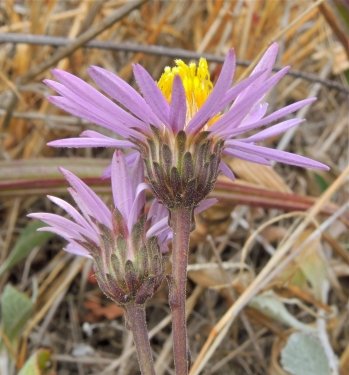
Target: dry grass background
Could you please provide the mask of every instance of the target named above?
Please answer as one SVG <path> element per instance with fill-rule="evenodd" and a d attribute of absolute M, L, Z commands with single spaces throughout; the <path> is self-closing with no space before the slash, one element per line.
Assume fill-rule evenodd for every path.
<path fill-rule="evenodd" d="M 309 96 L 317 96 L 319 101 L 296 114 L 309 120 L 295 131 L 271 141 L 275 146 L 315 158 L 330 165 L 331 172 L 317 172 L 277 165 L 272 169 L 237 160 L 231 162 L 238 178 L 234 184 L 221 178 L 213 195 L 220 199 L 220 203 L 197 219 L 197 227 L 192 236 L 188 293 L 188 325 L 193 366 L 190 374 L 287 374 L 280 364 L 280 353 L 294 329 L 312 329 L 319 335 L 333 369 L 342 375 L 349 374 L 349 333 L 348 288 L 349 274 L 348 223 L 348 82 L 349 56 L 348 25 L 341 20 L 337 11 L 342 1 L 263 0 L 131 1 L 118 0 L 98 1 L 39 0 L 27 1 L 1 0 L 0 5 L 0 228 L 0 291 L 9 283 L 34 300 L 34 312 L 23 322 L 17 345 L 12 345 L 1 330 L 7 358 L 20 369 L 28 357 L 42 348 L 49 348 L 51 355 L 51 367 L 36 374 L 138 374 L 131 338 L 123 323 L 121 310 L 104 299 L 94 282 L 89 263 L 61 252 L 62 242 L 56 237 L 35 242 L 19 233 L 28 225 L 27 213 L 40 210 L 53 211 L 44 194 L 64 194 L 65 185 L 57 171 L 57 165 L 65 165 L 85 179 L 109 200 L 108 186 L 99 177 L 110 156 L 110 150 L 56 150 L 46 147 L 46 141 L 78 134 L 87 124 L 56 109 L 44 99 L 50 92 L 40 81 L 50 76 L 49 68 L 60 67 L 88 80 L 86 70 L 89 65 L 99 65 L 116 72 L 132 83 L 131 64 L 140 61 L 156 78 L 173 59 L 173 55 L 186 55 L 184 50 L 212 56 L 212 77 L 220 71 L 220 58 L 233 46 L 240 62 L 236 79 L 245 76 L 269 43 L 276 40 L 280 43 L 279 66 L 291 63 L 294 74 L 287 76 L 269 96 L 270 107 L 274 109 Z M 166 301 L 167 286 L 162 289 L 147 307 L 157 374 L 173 374 L 170 331 L 170 311 Z M 6 263 L 20 239 L 26 243 L 20 261 Z M 86 47 L 90 41 L 109 41 L 98 48 Z"/>

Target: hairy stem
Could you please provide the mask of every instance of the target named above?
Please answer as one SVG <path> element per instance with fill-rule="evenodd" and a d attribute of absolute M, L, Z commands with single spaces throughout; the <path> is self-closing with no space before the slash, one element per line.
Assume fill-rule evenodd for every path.
<path fill-rule="evenodd" d="M 192 209 L 188 208 L 178 208 L 171 211 L 171 227 L 173 231 L 172 267 L 172 277 L 170 285 L 170 292 L 169 301 L 172 312 L 172 324 L 173 346 L 173 351 L 176 375 L 188 375 L 188 348 L 185 310 L 186 292 L 187 270 L 189 246 L 189 242 L 192 220 Z"/>
<path fill-rule="evenodd" d="M 135 343 L 138 359 L 139 364 L 142 375 L 155 375 L 155 371 L 147 329 L 145 309 L 144 305 L 139 305 L 132 303 L 125 306 L 127 323 L 131 330 L 133 334 L 133 338 Z"/>

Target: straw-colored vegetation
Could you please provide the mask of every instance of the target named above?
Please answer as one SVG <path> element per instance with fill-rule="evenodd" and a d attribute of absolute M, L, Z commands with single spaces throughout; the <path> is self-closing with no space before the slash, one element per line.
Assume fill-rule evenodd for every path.
<path fill-rule="evenodd" d="M 280 43 L 279 66 L 292 65 L 292 71 L 267 98 L 271 109 L 311 96 L 317 96 L 319 100 L 296 115 L 308 118 L 306 123 L 271 142 L 278 148 L 295 152 L 322 161 L 331 167 L 330 172 L 318 172 L 277 165 L 273 169 L 237 160 L 231 162 L 238 178 L 235 183 L 221 178 L 211 196 L 219 197 L 219 204 L 199 216 L 192 237 L 188 290 L 188 325 L 192 363 L 191 375 L 201 374 L 305 374 L 312 361 L 320 364 L 324 374 L 349 374 L 349 337 L 348 282 L 349 278 L 348 149 L 349 10 L 344 1 L 265 0 L 197 1 L 53 0 L 16 1 L 2 0 L 0 7 L 0 287 L 1 292 L 0 373 L 4 375 L 12 368 L 14 375 L 25 365 L 33 368 L 36 374 L 103 374 L 136 375 L 138 371 L 131 335 L 124 325 L 121 310 L 102 295 L 96 284 L 90 263 L 62 252 L 63 242 L 55 236 L 35 232 L 37 225 L 25 217 L 28 212 L 54 210 L 44 195 L 65 195 L 65 183 L 57 169 L 58 165 L 65 166 L 87 181 L 109 201 L 110 197 L 108 182 L 99 178 L 111 155 L 111 150 L 60 150 L 47 148 L 46 143 L 53 139 L 75 136 L 89 124 L 59 111 L 44 99 L 51 91 L 40 82 L 50 76 L 50 68 L 59 67 L 88 80 L 86 70 L 91 64 L 105 67 L 132 82 L 131 63 L 140 62 L 156 77 L 177 56 L 187 60 L 206 53 L 213 61 L 210 66 L 213 78 L 219 71 L 221 58 L 233 46 L 239 59 L 236 80 L 246 76 L 259 56 L 273 40 Z M 157 375 L 173 374 L 170 328 L 170 312 L 167 302 L 166 283 L 147 307 Z M 296 361 L 304 364 L 303 372 L 297 372 Z"/>

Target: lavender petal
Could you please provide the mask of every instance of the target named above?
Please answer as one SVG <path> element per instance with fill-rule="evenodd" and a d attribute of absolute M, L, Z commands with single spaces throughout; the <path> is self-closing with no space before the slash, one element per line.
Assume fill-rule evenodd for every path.
<path fill-rule="evenodd" d="M 267 102 L 261 103 L 257 102 L 252 108 L 250 112 L 248 114 L 243 120 L 239 126 L 240 127 L 244 126 L 245 123 L 249 123 L 258 121 L 265 116 L 266 113 L 268 108 L 268 104 Z"/>
<path fill-rule="evenodd" d="M 142 183 L 138 185 L 133 201 L 128 217 L 127 224 L 129 231 L 131 231 L 134 225 L 137 221 L 139 217 L 141 211 L 145 204 L 145 190 L 150 189 L 149 185 L 145 183 Z"/>
<path fill-rule="evenodd" d="M 170 228 L 168 224 L 168 218 L 166 217 L 158 221 L 153 225 L 150 227 L 146 233 L 146 238 L 149 238 L 154 236 L 158 236 L 164 232 L 170 230 Z"/>
<path fill-rule="evenodd" d="M 133 70 L 136 81 L 142 93 L 145 100 L 157 117 L 162 121 L 165 126 L 169 127 L 169 105 L 159 88 L 157 86 L 153 79 L 145 69 L 139 64 L 135 64 L 133 67 Z"/>
<path fill-rule="evenodd" d="M 211 93 L 205 102 L 199 110 L 194 116 L 189 123 L 187 127 L 187 131 L 191 133 L 195 133 L 196 132 L 205 125 L 207 121 L 213 114 L 217 113 L 217 107 L 222 101 L 231 83 L 234 74 L 235 68 L 235 55 L 233 50 L 230 50 L 227 55 L 223 64 L 221 72 L 213 89 Z"/>
<path fill-rule="evenodd" d="M 231 131 L 231 136 L 234 136 L 242 134 L 246 132 L 268 124 L 281 118 L 300 109 L 309 104 L 310 104 L 316 100 L 316 98 L 307 98 L 307 99 L 299 101 L 278 110 L 260 120 L 256 122 L 249 123 L 235 129 Z"/>
<path fill-rule="evenodd" d="M 72 221 L 58 215 L 49 213 L 33 213 L 28 215 L 29 217 L 38 219 L 59 230 L 66 234 L 66 238 L 73 238 L 77 240 L 83 240 L 83 236 L 88 237 L 86 238 L 91 238 L 90 233 L 87 229 L 76 223 Z"/>
<path fill-rule="evenodd" d="M 109 95 L 128 109 L 132 113 L 146 123 L 149 123 L 158 127 L 162 124 L 158 118 L 152 111 L 141 95 L 131 86 L 115 74 L 102 68 L 95 66 L 91 66 L 88 70 L 89 74 L 100 88 Z"/>
<path fill-rule="evenodd" d="M 255 156 L 259 156 L 267 159 L 301 167 L 316 169 L 328 170 L 330 168 L 324 164 L 314 160 L 292 153 L 251 144 L 233 140 L 228 141 L 230 146 L 239 151 L 249 153 Z"/>
<path fill-rule="evenodd" d="M 209 208 L 216 204 L 218 201 L 218 199 L 214 198 L 207 198 L 199 203 L 199 205 L 195 208 L 194 212 L 195 214 L 199 214 Z"/>
<path fill-rule="evenodd" d="M 78 138 L 69 138 L 52 141 L 47 143 L 48 146 L 53 147 L 79 148 L 91 147 L 92 148 L 106 147 L 121 148 L 130 148 L 135 146 L 129 141 L 118 140 L 110 138 L 109 139 L 93 138 L 86 138 L 80 137 Z"/>
<path fill-rule="evenodd" d="M 67 202 L 57 197 L 52 196 L 48 195 L 47 198 L 51 201 L 59 207 L 60 207 L 73 218 L 76 223 L 84 227 L 92 232 L 95 231 L 95 227 L 91 226 L 89 222 L 71 205 Z"/>
<path fill-rule="evenodd" d="M 237 149 L 232 145 L 227 145 L 227 146 L 224 150 L 224 154 L 235 157 L 239 159 L 245 160 L 251 162 L 270 166 L 271 165 L 270 161 L 262 157 Z"/>
<path fill-rule="evenodd" d="M 102 104 L 87 100 L 83 93 L 77 94 L 58 82 L 46 80 L 45 83 L 56 90 L 62 97 L 48 97 L 49 101 L 66 111 L 73 114 L 93 121 L 99 124 L 108 126 L 108 128 L 124 136 L 129 133 L 129 128 L 138 128 L 142 130 L 146 130 L 147 126 L 145 123 L 127 113 L 111 101 L 106 105 L 103 106 Z M 106 100 L 110 100 L 103 96 L 102 96 Z"/>
<path fill-rule="evenodd" d="M 95 111 L 93 107 L 85 108 L 77 104 L 66 98 L 59 96 L 51 96 L 46 99 L 56 106 L 69 113 L 73 115 L 100 125 L 107 129 L 112 131 L 126 138 L 131 135 L 138 139 L 142 139 L 140 133 L 132 129 L 128 128 L 122 123 L 116 119 L 112 119 L 102 113 L 102 115 L 99 111 Z"/>
<path fill-rule="evenodd" d="M 229 166 L 223 161 L 221 161 L 219 167 L 220 171 L 228 178 L 231 180 L 235 180 L 235 176 L 233 172 Z"/>
<path fill-rule="evenodd" d="M 215 124 L 215 129 L 214 133 L 219 136 L 224 138 L 226 137 L 230 137 L 231 133 L 234 128 L 238 127 L 240 123 L 243 119 L 248 113 L 251 107 L 255 103 L 273 87 L 287 72 L 289 68 L 287 67 L 281 70 L 274 75 L 270 78 L 262 85 L 237 105 L 235 102 L 231 109 L 218 120 Z"/>
<path fill-rule="evenodd" d="M 259 73 L 254 74 L 238 83 L 229 89 L 227 91 L 223 97 L 221 102 L 218 107 L 220 112 L 223 108 L 224 108 L 235 99 L 236 99 L 238 95 L 260 77 L 263 72 L 259 72 Z"/>
<path fill-rule="evenodd" d="M 126 124 L 131 124 L 131 126 L 140 127 L 141 129 L 144 127 L 144 123 L 121 108 L 112 101 L 90 85 L 79 78 L 67 72 L 55 68 L 52 72 L 54 75 L 64 85 L 59 85 L 57 82 L 46 80 L 44 82 L 65 97 L 71 98 L 79 104 L 85 103 L 88 105 L 93 106 L 94 110 L 99 110 L 107 115 L 120 119 L 120 121 Z"/>
<path fill-rule="evenodd" d="M 60 170 L 68 182 L 76 192 L 88 208 L 95 219 L 107 226 L 108 228 L 112 229 L 111 215 L 110 211 L 100 197 L 97 196 L 92 189 L 88 187 L 85 183 L 72 173 L 64 168 L 60 168 Z"/>
<path fill-rule="evenodd" d="M 130 175 L 129 175 L 125 160 L 121 151 L 117 150 L 114 153 L 112 161 L 111 170 L 112 193 L 115 206 L 121 213 L 125 221 L 127 221 L 131 208 L 135 192 L 131 190 L 132 186 L 130 183 Z"/>
<path fill-rule="evenodd" d="M 186 97 L 184 88 L 180 76 L 176 75 L 173 82 L 170 111 L 169 114 L 169 123 L 172 128 L 173 132 L 176 133 L 179 131 L 184 129 L 187 108 L 186 103 Z"/>
<path fill-rule="evenodd" d="M 272 137 L 276 136 L 284 132 L 293 127 L 297 126 L 306 120 L 297 118 L 295 119 L 287 120 L 278 124 L 261 131 L 256 134 L 244 139 L 241 139 L 241 141 L 250 142 L 258 142 L 266 139 Z"/>
<path fill-rule="evenodd" d="M 87 258 L 92 259 L 92 257 L 86 249 L 77 243 L 75 242 L 70 242 L 64 249 L 65 251 L 74 255 L 82 256 Z"/>
<path fill-rule="evenodd" d="M 278 52 L 278 44 L 274 41 L 268 48 L 253 70 L 251 74 L 252 75 L 259 72 L 264 71 L 267 77 L 270 74 L 275 63 Z"/>

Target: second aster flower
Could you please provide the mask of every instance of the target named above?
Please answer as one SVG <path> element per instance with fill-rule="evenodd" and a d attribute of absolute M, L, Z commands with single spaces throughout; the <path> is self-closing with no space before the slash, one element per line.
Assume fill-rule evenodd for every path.
<path fill-rule="evenodd" d="M 143 181 L 143 167 L 139 155 L 131 163 L 127 163 L 121 151 L 115 151 L 111 166 L 111 176 L 113 199 L 113 208 L 109 209 L 105 203 L 80 179 L 68 170 L 62 169 L 63 174 L 70 185 L 69 192 L 75 202 L 78 209 L 60 198 L 49 196 L 50 200 L 67 213 L 71 219 L 55 214 L 47 213 L 33 213 L 28 216 L 41 220 L 50 226 L 39 229 L 58 234 L 68 242 L 65 251 L 93 259 L 96 276 L 99 285 L 103 293 L 119 305 L 125 305 L 131 302 L 138 304 L 144 304 L 160 286 L 164 275 L 162 253 L 166 247 L 170 234 L 167 224 L 168 218 L 167 210 L 154 201 L 148 213 L 145 213 L 145 190 L 147 186 Z"/>
<path fill-rule="evenodd" d="M 93 131 L 84 131 L 79 138 L 72 138 L 50 142 L 49 145 L 57 147 L 106 147 L 135 148 L 140 152 L 145 163 L 148 179 L 155 194 L 170 210 L 181 207 L 194 208 L 212 190 L 219 171 L 234 179 L 233 173 L 222 160 L 223 154 L 261 164 L 269 165 L 274 161 L 307 168 L 328 169 L 326 165 L 303 156 L 258 145 L 257 143 L 281 133 L 301 123 L 304 119 L 282 119 L 314 101 L 314 97 L 296 102 L 267 115 L 268 103 L 265 102 L 265 96 L 288 71 L 287 66 L 273 75 L 272 68 L 276 59 L 278 49 L 277 45 L 272 43 L 249 77 L 233 86 L 231 84 L 235 69 L 235 57 L 232 50 L 228 52 L 220 74 L 214 86 L 211 81 L 206 59 L 200 59 L 199 63 L 186 64 L 178 59 L 174 68 L 167 67 L 159 81 L 155 82 L 146 70 L 139 64 L 134 65 L 134 75 L 142 95 L 116 75 L 100 67 L 91 67 L 88 72 L 98 86 L 116 102 L 110 99 L 80 79 L 64 71 L 54 70 L 54 74 L 60 83 L 46 79 L 45 83 L 61 95 L 50 97 L 50 101 L 66 111 L 105 127 L 124 139 L 115 139 Z M 268 125 L 272 125 L 252 135 L 243 136 L 252 131 Z"/>

